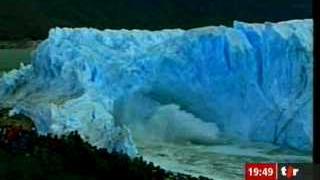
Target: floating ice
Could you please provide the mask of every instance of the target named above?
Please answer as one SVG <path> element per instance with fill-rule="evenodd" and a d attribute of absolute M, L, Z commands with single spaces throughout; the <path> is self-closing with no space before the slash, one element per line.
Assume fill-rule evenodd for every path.
<path fill-rule="evenodd" d="M 295 20 L 278 23 L 251 24 L 235 22 L 233 28 L 223 26 L 198 28 L 185 31 L 178 29 L 155 31 L 133 30 L 100 30 L 81 28 L 77 29 L 59 28 L 52 29 L 48 39 L 42 42 L 34 54 L 32 64 L 4 75 L 0 80 L 0 107 L 9 107 L 33 119 L 39 132 L 61 134 L 75 130 L 78 130 L 82 137 L 94 145 L 134 155 L 136 151 L 130 132 L 130 121 L 148 121 L 151 129 L 154 123 L 161 123 L 161 119 L 172 126 L 170 131 L 190 131 L 188 138 L 179 132 L 170 138 L 179 139 L 199 140 L 203 137 L 210 141 L 217 138 L 218 132 L 243 139 L 258 141 L 270 142 L 284 146 L 309 151 L 312 147 L 312 114 L 313 24 L 312 20 Z M 168 120 L 171 114 L 178 114 L 179 119 Z M 140 96 L 141 102 L 134 103 L 129 99 L 140 99 L 135 96 Z M 126 108 L 129 103 L 136 108 Z"/>

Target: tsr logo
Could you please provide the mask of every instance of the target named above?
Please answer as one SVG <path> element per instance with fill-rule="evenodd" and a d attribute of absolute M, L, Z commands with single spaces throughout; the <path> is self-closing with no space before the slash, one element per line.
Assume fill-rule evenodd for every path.
<path fill-rule="evenodd" d="M 284 176 L 285 176 L 289 179 L 293 178 L 293 177 L 297 176 L 297 175 L 299 171 L 299 169 L 297 168 L 293 168 L 292 166 L 288 166 L 288 167 L 285 166 L 281 168 L 281 175 Z"/>

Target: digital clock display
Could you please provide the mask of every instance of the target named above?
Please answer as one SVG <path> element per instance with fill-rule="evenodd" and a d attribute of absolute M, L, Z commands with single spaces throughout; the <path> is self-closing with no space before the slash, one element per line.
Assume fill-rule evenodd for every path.
<path fill-rule="evenodd" d="M 245 174 L 246 178 L 244 179 L 249 180 L 276 180 L 277 178 L 277 164 L 246 164 L 246 169 L 245 167 L 246 172 Z"/>

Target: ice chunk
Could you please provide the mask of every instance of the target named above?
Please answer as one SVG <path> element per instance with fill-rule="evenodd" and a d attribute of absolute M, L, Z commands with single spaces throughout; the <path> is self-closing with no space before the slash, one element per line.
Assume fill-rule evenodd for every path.
<path fill-rule="evenodd" d="M 205 144 L 209 144 L 214 142 L 218 136 L 219 131 L 215 123 L 209 122 L 203 122 L 202 120 L 195 117 L 191 114 L 181 110 L 179 106 L 172 104 L 169 105 L 161 106 L 155 113 L 145 126 L 148 131 L 144 134 L 150 134 L 151 138 L 175 142 L 189 142 Z"/>

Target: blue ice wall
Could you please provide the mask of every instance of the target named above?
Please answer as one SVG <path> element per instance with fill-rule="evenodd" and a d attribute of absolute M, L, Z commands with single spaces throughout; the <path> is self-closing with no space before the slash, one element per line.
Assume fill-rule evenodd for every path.
<path fill-rule="evenodd" d="M 100 31 L 93 29 L 81 28 L 77 29 L 59 28 L 52 29 L 47 40 L 43 41 L 34 54 L 32 64 L 4 75 L 0 80 L 0 107 L 14 107 L 13 113 L 23 113 L 33 119 L 39 132 L 61 134 L 77 129 L 84 139 L 97 146 L 128 153 L 133 156 L 136 152 L 129 128 L 116 115 L 116 102 L 121 99 L 124 105 L 127 98 L 139 94 L 160 104 L 174 104 L 202 121 L 215 123 L 219 129 L 220 133 L 247 140 L 269 142 L 284 146 L 308 151 L 312 149 L 312 114 L 313 24 L 312 20 L 294 20 L 280 23 L 250 24 L 235 21 L 234 27 L 206 27 L 188 30 L 177 29 L 157 31 L 133 30 L 108 30 Z M 147 106 L 137 112 L 142 114 L 149 110 Z"/>

